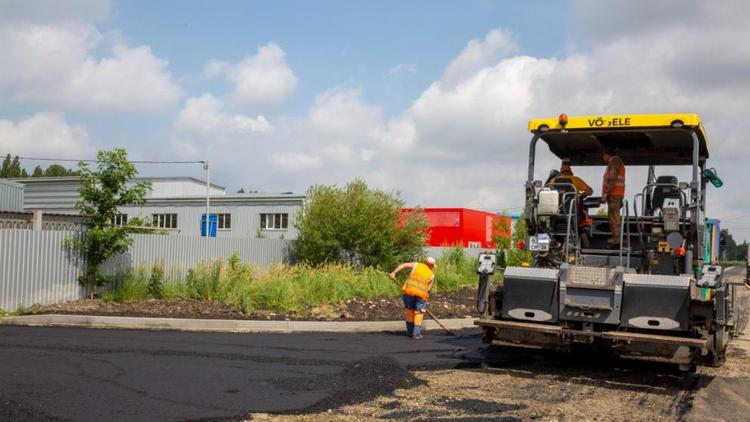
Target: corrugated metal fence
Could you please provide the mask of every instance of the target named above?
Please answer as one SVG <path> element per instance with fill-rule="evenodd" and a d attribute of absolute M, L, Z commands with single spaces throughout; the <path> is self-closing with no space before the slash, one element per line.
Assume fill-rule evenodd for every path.
<path fill-rule="evenodd" d="M 451 251 L 455 249 L 455 247 L 425 247 L 425 252 L 427 256 L 431 256 L 437 259 L 442 258 L 443 254 Z M 463 248 L 464 254 L 468 257 L 475 259 L 479 256 L 479 254 L 485 251 L 494 251 L 493 249 L 471 248 Z"/>
<path fill-rule="evenodd" d="M 22 210 L 24 206 L 24 185 L 7 180 L 0 180 L 0 210 L 11 211 Z"/>
<path fill-rule="evenodd" d="M 78 299 L 86 294 L 77 281 L 83 270 L 83 260 L 68 250 L 63 244 L 66 236 L 76 236 L 75 232 L 56 231 L 50 232 L 37 232 L 22 230 L 0 230 L 0 309 L 12 311 L 21 306 L 28 306 L 34 304 L 45 304 Z"/>
<path fill-rule="evenodd" d="M 0 310 L 11 311 L 36 304 L 48 304 L 84 298 L 87 293 L 77 282 L 84 269 L 84 261 L 65 247 L 65 237 L 78 235 L 78 232 L 60 231 L 0 230 Z M 142 266 L 151 266 L 156 262 L 162 263 L 166 271 L 174 276 L 184 275 L 188 269 L 202 261 L 228 258 L 235 252 L 242 261 L 263 265 L 289 261 L 293 241 L 269 239 L 206 238 L 187 236 L 171 236 L 139 234 L 133 236 L 134 242 L 127 253 L 114 258 L 103 267 L 103 272 L 110 274 Z"/>
<path fill-rule="evenodd" d="M 35 304 L 48 304 L 84 298 L 87 293 L 77 282 L 84 269 L 84 261 L 65 246 L 65 237 L 81 235 L 79 231 L 67 231 L 0 230 L 0 309 L 10 311 Z M 174 277 L 184 276 L 188 269 L 200 263 L 217 259 L 227 259 L 236 252 L 241 261 L 264 266 L 280 262 L 290 262 L 293 256 L 294 241 L 277 239 L 207 238 L 190 236 L 135 234 L 133 244 L 126 253 L 114 258 L 103 266 L 103 272 L 110 275 L 133 268 L 150 267 L 157 263 L 162 264 L 167 275 Z M 426 248 L 427 254 L 440 258 L 448 248 Z M 465 249 L 466 253 L 473 258 L 482 250 L 478 249 Z"/>
<path fill-rule="evenodd" d="M 201 262 L 212 261 L 218 259 L 227 259 L 235 252 L 241 261 L 263 266 L 280 262 L 287 262 L 291 261 L 293 241 L 276 239 L 208 238 L 189 236 L 136 234 L 131 236 L 134 241 L 128 252 L 115 258 L 105 266 L 105 271 L 111 273 L 144 266 L 150 267 L 157 263 L 161 264 L 164 268 L 166 273 L 175 276 L 184 276 L 188 269 Z"/>

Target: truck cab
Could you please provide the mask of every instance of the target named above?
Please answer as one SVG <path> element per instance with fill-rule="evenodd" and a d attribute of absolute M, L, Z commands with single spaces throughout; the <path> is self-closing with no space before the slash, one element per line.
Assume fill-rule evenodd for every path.
<path fill-rule="evenodd" d="M 706 199 L 709 189 L 723 184 L 715 169 L 710 168 L 707 135 L 697 114 L 590 116 L 536 119 L 529 122 L 530 140 L 528 174 L 525 186 L 525 221 L 529 232 L 525 245 L 534 258 L 525 266 L 509 267 L 504 271 L 503 284 L 495 289 L 480 289 L 482 317 L 476 322 L 483 330 L 483 340 L 491 345 L 566 350 L 577 344 L 602 346 L 624 358 L 676 363 L 686 368 L 699 364 L 722 365 L 734 318 L 734 286 L 724 281 L 718 259 L 719 220 L 706 219 Z M 613 229 L 606 213 L 598 214 L 601 196 L 585 197 L 563 176 L 546 183 L 536 174 L 537 146 L 546 145 L 554 157 L 574 168 L 597 167 L 604 173 L 603 151 L 610 150 L 623 160 L 628 175 L 619 228 L 619 242 L 611 241 Z M 645 182 L 633 185 L 637 173 Z M 680 168 L 682 176 L 671 173 Z"/>

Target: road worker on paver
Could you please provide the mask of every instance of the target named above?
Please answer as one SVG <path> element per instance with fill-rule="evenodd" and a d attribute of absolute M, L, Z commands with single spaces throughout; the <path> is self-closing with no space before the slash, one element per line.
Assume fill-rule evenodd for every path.
<path fill-rule="evenodd" d="M 603 159 L 607 166 L 603 178 L 603 182 L 601 202 L 602 204 L 606 203 L 608 208 L 608 218 L 612 237 L 611 242 L 613 249 L 619 249 L 620 245 L 620 235 L 621 215 L 620 210 L 623 204 L 623 200 L 625 193 L 625 166 L 621 157 L 617 156 L 613 150 L 606 149 L 603 153 Z"/>
<path fill-rule="evenodd" d="M 555 177 L 548 181 L 548 186 L 551 186 L 559 180 L 569 178 L 574 186 L 578 194 L 581 198 L 589 196 L 593 194 L 593 190 L 584 180 L 577 176 L 573 174 L 572 167 L 568 164 L 562 162 L 559 175 L 555 176 Z"/>
<path fill-rule="evenodd" d="M 587 210 L 583 206 L 583 198 L 593 195 L 593 189 L 581 178 L 573 174 L 572 168 L 567 162 L 563 161 L 558 175 L 547 181 L 547 186 L 552 187 L 555 183 L 565 181 L 566 179 L 570 180 L 576 191 L 578 214 L 578 224 L 581 235 L 581 241 L 584 248 L 588 248 L 591 235 L 591 229 L 592 221 L 588 214 Z"/>
<path fill-rule="evenodd" d="M 422 338 L 421 327 L 428 304 L 429 296 L 429 292 L 433 284 L 434 278 L 434 272 L 436 265 L 436 261 L 433 257 L 428 257 L 422 262 L 401 263 L 394 271 L 388 275 L 395 280 L 398 273 L 407 268 L 411 270 L 410 274 L 402 287 L 405 312 L 404 314 L 406 325 L 407 334 L 414 339 L 418 339 Z"/>

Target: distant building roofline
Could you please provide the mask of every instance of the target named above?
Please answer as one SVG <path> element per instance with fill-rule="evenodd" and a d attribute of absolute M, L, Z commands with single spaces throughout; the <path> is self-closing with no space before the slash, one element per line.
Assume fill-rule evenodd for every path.
<path fill-rule="evenodd" d="M 16 179 L 10 179 L 0 178 L 0 183 L 19 188 L 23 188 L 23 186 L 22 184 L 15 181 L 14 180 Z"/>
<path fill-rule="evenodd" d="M 269 193 L 267 194 L 247 194 L 225 195 L 211 195 L 210 200 L 211 204 L 228 203 L 259 202 L 300 201 L 305 201 L 306 196 L 302 194 L 283 194 Z M 171 204 L 173 205 L 181 203 L 188 204 L 205 204 L 206 196 L 181 196 L 179 197 L 152 197 L 146 198 L 146 205 L 152 205 L 160 203 Z"/>
<path fill-rule="evenodd" d="M 80 176 L 55 176 L 53 177 L 32 177 L 22 178 L 2 179 L 23 184 L 33 183 L 63 181 L 80 181 Z M 170 180 L 183 181 L 188 180 L 196 182 L 205 186 L 206 181 L 190 176 L 166 176 L 144 177 L 140 176 L 132 179 L 135 180 L 142 180 L 146 181 L 153 180 Z M 210 183 L 210 186 L 217 189 L 226 190 L 225 186 L 218 185 L 214 183 Z"/>

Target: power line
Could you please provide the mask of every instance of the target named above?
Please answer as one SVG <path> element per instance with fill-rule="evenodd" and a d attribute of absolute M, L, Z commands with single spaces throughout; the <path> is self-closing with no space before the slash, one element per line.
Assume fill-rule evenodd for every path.
<path fill-rule="evenodd" d="M 167 160 L 128 160 L 132 163 L 137 164 L 204 164 L 206 160 L 189 161 Z M 70 162 L 88 162 L 93 163 L 98 162 L 98 160 L 92 159 L 73 159 L 59 158 L 37 157 L 22 157 L 18 156 L 19 160 L 40 161 Z"/>

